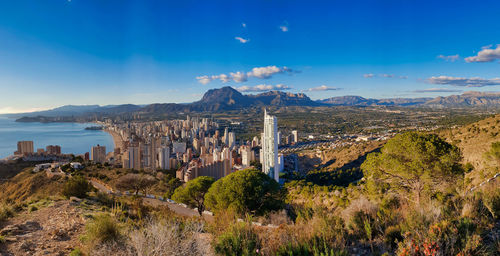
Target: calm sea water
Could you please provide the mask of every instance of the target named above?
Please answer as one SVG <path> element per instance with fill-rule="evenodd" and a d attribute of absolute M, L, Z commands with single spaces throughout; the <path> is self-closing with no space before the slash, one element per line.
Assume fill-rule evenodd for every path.
<path fill-rule="evenodd" d="M 48 145 L 60 145 L 62 153 L 82 154 L 86 152 L 90 152 L 91 147 L 98 144 L 106 146 L 108 152 L 112 151 L 114 147 L 114 143 L 111 135 L 103 131 L 99 131 L 85 130 L 86 127 L 95 125 L 88 123 L 83 124 L 79 123 L 21 123 L 11 119 L 0 117 L 0 158 L 4 158 L 14 153 L 17 149 L 17 141 L 26 140 L 30 140 L 34 141 L 34 149 L 40 148 L 44 148 Z"/>

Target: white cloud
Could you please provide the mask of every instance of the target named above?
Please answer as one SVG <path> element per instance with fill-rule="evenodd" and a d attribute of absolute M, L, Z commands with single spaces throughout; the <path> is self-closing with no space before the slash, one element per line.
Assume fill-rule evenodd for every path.
<path fill-rule="evenodd" d="M 477 77 L 467 78 L 460 77 L 442 76 L 438 76 L 436 77 L 432 77 L 427 79 L 426 82 L 432 84 L 448 85 L 464 87 L 478 87 L 491 86 L 500 85 L 500 78 L 486 79 L 481 78 Z"/>
<path fill-rule="evenodd" d="M 481 51 L 479 51 L 477 55 L 465 58 L 465 61 L 470 63 L 471 62 L 491 62 L 500 59 L 500 44 L 495 48 L 490 48 L 493 46 L 487 46 L 483 47 Z"/>
<path fill-rule="evenodd" d="M 205 75 L 203 76 L 199 76 L 195 78 L 200 82 L 200 83 L 205 85 L 206 84 L 210 83 L 213 79 L 210 77 Z"/>
<path fill-rule="evenodd" d="M 305 91 L 307 91 L 311 92 L 312 91 L 328 91 L 341 90 L 341 88 L 334 87 L 330 87 L 325 85 L 321 85 L 321 86 L 310 88 Z"/>
<path fill-rule="evenodd" d="M 382 77 L 385 78 L 393 78 L 406 79 L 409 77 L 407 76 L 399 76 L 392 74 L 383 74 L 375 75 L 377 74 L 367 73 L 369 74 L 364 74 L 363 77 L 366 78 Z"/>
<path fill-rule="evenodd" d="M 244 82 L 248 80 L 248 78 L 253 77 L 263 79 L 267 79 L 272 77 L 273 75 L 281 73 L 287 73 L 291 74 L 299 72 L 287 67 L 268 66 L 264 67 L 255 67 L 250 71 L 245 73 L 240 71 L 236 72 L 230 72 L 229 75 L 224 74 L 208 76 L 207 75 L 195 77 L 199 82 L 203 84 L 207 84 L 215 80 L 220 80 L 224 83 L 232 81 L 239 83 Z"/>
<path fill-rule="evenodd" d="M 277 91 L 284 90 L 288 90 L 292 88 L 288 86 L 283 84 L 272 85 L 260 84 L 261 85 L 251 86 L 243 86 L 235 88 L 237 90 L 240 92 L 262 92 L 274 90 L 279 90 Z"/>
<path fill-rule="evenodd" d="M 283 32 L 288 32 L 289 30 L 289 26 L 287 21 L 283 21 L 285 22 L 283 24 L 279 26 L 279 29 Z"/>
<path fill-rule="evenodd" d="M 446 61 L 453 62 L 459 59 L 459 55 L 457 54 L 455 55 L 438 55 L 437 58 L 442 59 Z"/>
<path fill-rule="evenodd" d="M 445 92 L 461 92 L 462 90 L 455 89 L 443 88 L 431 88 L 427 89 L 424 89 L 412 91 L 415 93 L 428 93 Z"/>
<path fill-rule="evenodd" d="M 244 44 L 250 41 L 250 39 L 245 39 L 241 37 L 235 37 L 235 39 Z"/>
<path fill-rule="evenodd" d="M 286 67 L 280 68 L 276 66 L 268 66 L 266 67 L 258 67 L 254 68 L 249 72 L 246 74 L 250 77 L 254 77 L 266 79 L 277 73 L 282 73 L 289 69 Z"/>
<path fill-rule="evenodd" d="M 243 73 L 239 71 L 235 73 L 232 73 L 231 71 L 230 75 L 232 79 L 236 82 L 241 83 L 239 82 L 244 82 L 248 80 L 248 78 L 247 74 Z"/>
<path fill-rule="evenodd" d="M 242 23 L 242 27 L 245 28 L 247 27 L 247 24 L 246 23 Z"/>

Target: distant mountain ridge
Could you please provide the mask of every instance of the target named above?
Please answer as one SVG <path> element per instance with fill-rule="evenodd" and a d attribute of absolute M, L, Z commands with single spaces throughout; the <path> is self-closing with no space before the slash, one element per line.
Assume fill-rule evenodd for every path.
<path fill-rule="evenodd" d="M 244 95 L 238 91 L 231 87 L 224 87 L 219 89 L 212 89 L 207 91 L 204 95 L 201 100 L 188 104 L 175 104 L 171 103 L 165 104 L 151 104 L 141 109 L 140 112 L 145 112 L 149 113 L 158 111 L 167 112 L 176 111 L 189 112 L 193 111 L 204 112 L 234 110 L 251 107 L 268 106 L 320 106 L 325 104 L 323 104 L 312 100 L 306 95 L 302 93 L 296 93 L 298 94 L 275 91 L 266 92 L 254 95 Z"/>
<path fill-rule="evenodd" d="M 318 100 L 318 102 L 334 106 L 410 106 L 421 105 L 434 98 L 399 98 L 377 99 L 366 98 L 359 96 L 353 96 L 349 95 L 345 96 L 334 97 L 322 100 Z"/>
<path fill-rule="evenodd" d="M 55 117 L 88 116 L 103 114 L 111 115 L 122 114 L 147 113 L 202 112 L 213 112 L 244 109 L 244 108 L 255 107 L 274 106 L 278 107 L 291 106 L 304 106 L 308 107 L 325 106 L 388 106 L 445 108 L 480 107 L 500 107 L 500 92 L 477 92 L 473 91 L 465 92 L 461 95 L 453 95 L 444 97 L 428 98 L 430 97 L 412 98 L 398 98 L 378 99 L 366 98 L 359 96 L 351 95 L 335 97 L 321 100 L 313 101 L 305 93 L 294 93 L 278 91 L 272 91 L 255 94 L 243 94 L 231 87 L 223 87 L 221 88 L 208 90 L 200 100 L 192 103 L 181 104 L 171 103 L 161 103 L 145 105 L 137 105 L 129 104 L 100 106 L 98 105 L 68 105 L 48 110 L 28 113 L 12 114 L 4 114 L 3 116 L 15 118 L 28 117 Z"/>

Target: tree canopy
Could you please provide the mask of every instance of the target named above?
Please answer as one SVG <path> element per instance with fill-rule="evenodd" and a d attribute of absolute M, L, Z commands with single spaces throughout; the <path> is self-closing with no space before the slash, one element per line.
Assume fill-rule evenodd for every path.
<path fill-rule="evenodd" d="M 175 191 L 172 197 L 174 201 L 181 202 L 191 207 L 196 207 L 200 215 L 200 217 L 205 209 L 205 195 L 211 186 L 215 182 L 214 178 L 206 176 L 200 176 L 186 183 L 185 187 L 178 187 Z"/>
<path fill-rule="evenodd" d="M 391 139 L 382 147 L 381 152 L 372 153 L 368 155 L 366 160 L 361 167 L 367 180 L 368 185 L 382 193 L 388 190 L 397 190 L 394 192 L 404 192 L 403 195 L 411 195 L 407 198 L 415 200 L 418 204 L 424 191 L 430 193 L 444 189 L 451 182 L 456 182 L 463 173 L 463 169 L 460 163 L 461 158 L 461 154 L 458 148 L 448 143 L 436 135 L 413 132 L 406 133 L 397 135 Z"/>
<path fill-rule="evenodd" d="M 125 190 L 132 190 L 136 195 L 141 189 L 145 195 L 146 193 L 147 195 L 147 190 L 157 182 L 155 178 L 153 176 L 144 174 L 134 174 L 130 173 L 123 176 L 119 178 L 116 185 L 118 189 Z"/>
<path fill-rule="evenodd" d="M 87 197 L 87 193 L 91 191 L 92 187 L 90 183 L 82 176 L 73 176 L 66 182 L 63 188 L 62 194 L 67 197 L 70 198 L 68 197 L 74 196 L 79 198 L 83 198 Z"/>
<path fill-rule="evenodd" d="M 264 173 L 254 169 L 248 169 L 235 172 L 215 182 L 206 195 L 206 203 L 209 208 L 215 211 L 222 210 L 230 208 L 239 214 L 250 213 L 259 215 L 272 210 L 278 210 L 283 206 L 282 195 L 279 184 L 273 179 Z"/>

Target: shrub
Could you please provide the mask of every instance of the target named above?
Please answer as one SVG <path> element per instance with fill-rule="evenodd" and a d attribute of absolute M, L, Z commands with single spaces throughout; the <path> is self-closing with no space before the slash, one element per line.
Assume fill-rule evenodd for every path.
<path fill-rule="evenodd" d="M 198 222 L 182 222 L 174 220 L 172 221 L 161 221 L 149 220 L 146 225 L 131 233 L 129 243 L 138 255 L 170 255 L 174 256 L 193 255 L 202 255 L 205 250 L 197 238 L 197 235 L 203 230 L 203 224 Z"/>
<path fill-rule="evenodd" d="M 85 240 L 91 244 L 96 244 L 112 242 L 118 240 L 120 237 L 120 226 L 110 215 L 106 214 L 102 214 L 95 216 L 93 220 L 89 222 L 86 226 Z"/>
<path fill-rule="evenodd" d="M 393 250 L 397 248 L 398 243 L 403 241 L 404 239 L 401 233 L 401 231 L 399 227 L 395 226 L 389 226 L 385 231 L 384 240 L 385 244 Z"/>
<path fill-rule="evenodd" d="M 230 227 L 229 230 L 224 233 L 217 238 L 215 242 L 214 248 L 216 253 L 220 255 L 259 255 L 260 246 L 260 242 L 258 237 L 252 227 L 251 223 L 236 223 Z"/>
<path fill-rule="evenodd" d="M 11 206 L 4 204 L 2 205 L 0 205 L 0 222 L 4 221 L 13 216 L 14 214 L 14 212 Z"/>
<path fill-rule="evenodd" d="M 99 192 L 97 192 L 96 195 L 96 200 L 102 204 L 108 207 L 113 207 L 115 203 L 115 201 L 113 197 L 105 193 Z"/>
<path fill-rule="evenodd" d="M 29 212 L 33 212 L 38 210 L 38 208 L 34 205 L 30 205 L 28 209 Z"/>
<path fill-rule="evenodd" d="M 76 249 L 72 250 L 68 256 L 83 256 L 83 254 L 79 248 L 74 248 Z"/>
<path fill-rule="evenodd" d="M 87 197 L 87 193 L 90 192 L 92 187 L 88 181 L 82 176 L 75 176 L 71 178 L 65 183 L 62 193 L 62 194 L 68 198 L 72 196 L 80 198 L 84 198 Z"/>
<path fill-rule="evenodd" d="M 283 203 L 283 197 L 278 183 L 267 175 L 254 169 L 243 170 L 232 173 L 225 177 L 215 182 L 210 188 L 205 197 L 206 204 L 211 210 L 216 211 L 225 210 L 231 208 L 237 213 L 243 215 L 246 213 L 261 215 L 270 211 L 282 209 Z"/>
<path fill-rule="evenodd" d="M 5 237 L 0 235 L 0 244 L 5 243 L 6 240 Z"/>

